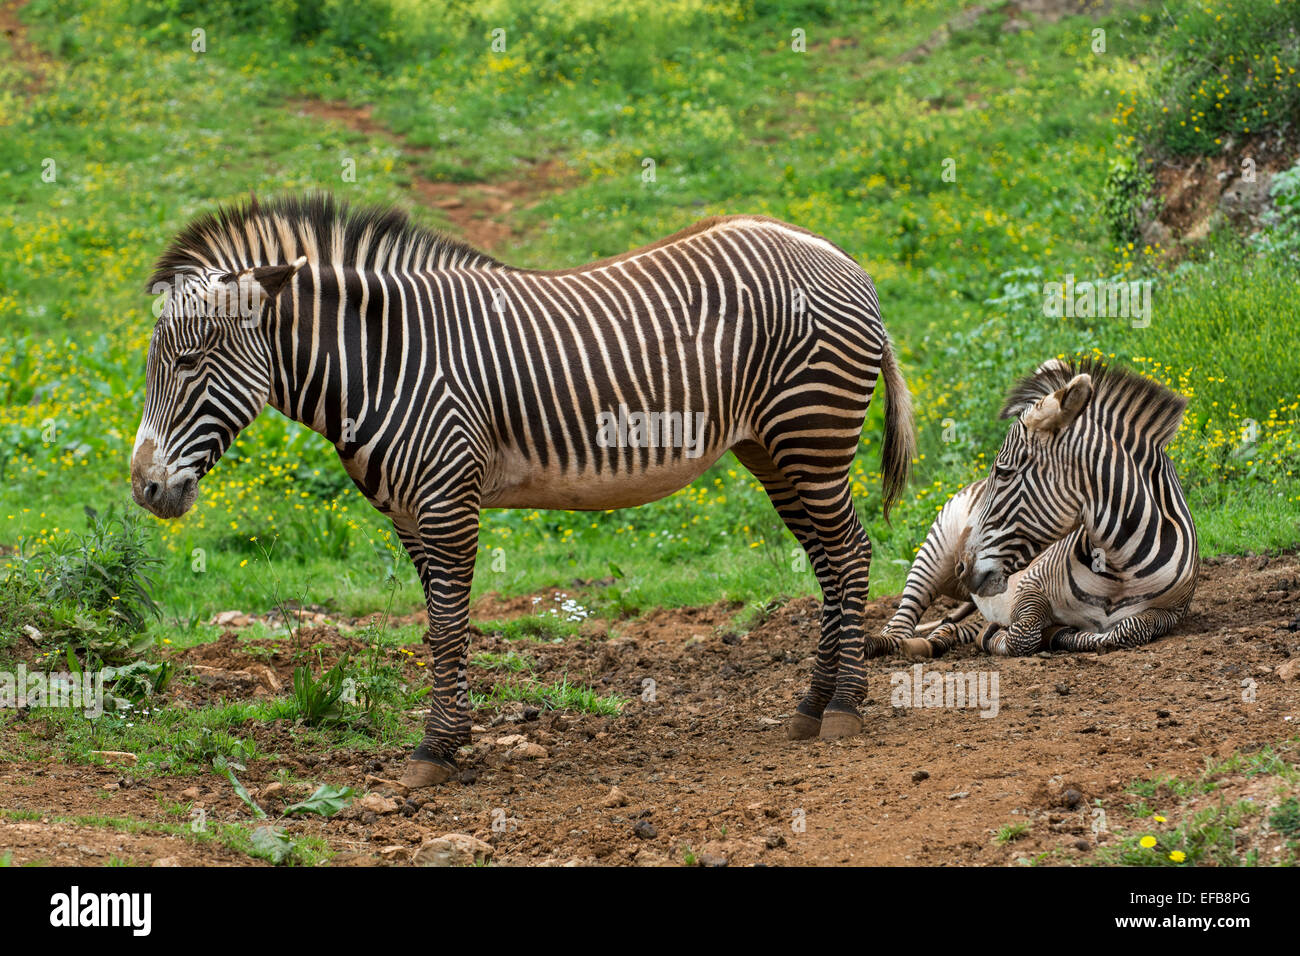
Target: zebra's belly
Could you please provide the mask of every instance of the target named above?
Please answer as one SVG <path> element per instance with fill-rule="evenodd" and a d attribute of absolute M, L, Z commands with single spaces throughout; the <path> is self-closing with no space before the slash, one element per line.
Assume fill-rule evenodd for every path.
<path fill-rule="evenodd" d="M 503 455 L 489 468 L 485 480 L 482 499 L 483 507 L 593 511 L 631 507 L 655 501 L 687 486 L 707 471 L 727 450 L 727 446 L 704 450 L 697 458 L 675 455 L 662 462 L 640 469 L 602 467 L 599 471 L 591 467 L 578 471 L 555 465 L 544 467 L 515 455 Z"/>

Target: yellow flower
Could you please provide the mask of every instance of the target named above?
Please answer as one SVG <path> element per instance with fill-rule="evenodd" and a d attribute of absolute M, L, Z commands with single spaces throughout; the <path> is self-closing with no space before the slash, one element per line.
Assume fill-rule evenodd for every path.
<path fill-rule="evenodd" d="M 1149 849 L 1155 847 L 1157 842 L 1155 836 L 1147 835 L 1141 838 L 1139 842 L 1140 846 Z"/>
<path fill-rule="evenodd" d="M 1158 823 L 1162 823 L 1167 822 L 1165 817 L 1158 814 L 1153 814 L 1153 820 Z"/>
<path fill-rule="evenodd" d="M 1169 859 L 1176 863 L 1181 863 L 1185 861 L 1186 857 L 1185 852 L 1176 850 L 1169 853 Z"/>

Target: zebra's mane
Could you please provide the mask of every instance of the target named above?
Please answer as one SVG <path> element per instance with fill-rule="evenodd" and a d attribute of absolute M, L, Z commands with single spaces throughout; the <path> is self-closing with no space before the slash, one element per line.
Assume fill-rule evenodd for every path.
<path fill-rule="evenodd" d="M 460 240 L 412 222 L 405 212 L 394 208 L 354 207 L 325 193 L 296 197 L 278 197 L 262 203 L 255 198 L 196 217 L 178 234 L 158 260 L 149 282 L 150 291 L 159 283 L 170 283 L 177 274 L 215 270 L 234 272 L 257 266 L 290 263 L 305 255 L 310 263 L 333 264 L 367 271 L 394 272 L 471 267 L 499 268 L 503 263 Z"/>
<path fill-rule="evenodd" d="M 1099 408 L 1117 408 L 1132 412 L 1140 431 L 1146 433 L 1161 447 L 1172 439 L 1180 426 L 1187 403 L 1186 397 L 1153 380 L 1125 367 L 1109 365 L 1097 358 L 1086 357 L 1070 361 L 1051 360 L 1017 382 L 1008 393 L 1000 414 L 1001 419 L 1015 417 L 1042 398 L 1064 387 L 1078 374 L 1089 374 L 1095 391 L 1089 405 Z"/>

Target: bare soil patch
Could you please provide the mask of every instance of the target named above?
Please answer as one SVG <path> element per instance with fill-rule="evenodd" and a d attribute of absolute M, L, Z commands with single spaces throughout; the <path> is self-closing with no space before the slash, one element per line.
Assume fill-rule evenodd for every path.
<path fill-rule="evenodd" d="M 1273 175 L 1291 167 L 1300 153 L 1300 141 L 1275 136 L 1252 138 L 1240 144 L 1230 144 L 1218 155 L 1182 159 L 1166 159 L 1156 164 L 1154 193 L 1158 203 L 1155 213 L 1142 224 L 1142 241 L 1155 246 L 1158 242 L 1173 259 L 1180 258 L 1186 247 L 1205 238 L 1219 222 L 1225 221 L 1239 232 L 1248 233 L 1261 228 L 1261 216 L 1269 207 L 1269 195 Z"/>
<path fill-rule="evenodd" d="M 1045 654 L 1021 659 L 993 659 L 968 647 L 924 666 L 927 672 L 996 672 L 999 682 L 998 715 L 984 719 L 976 709 L 903 709 L 890 705 L 891 674 L 913 672 L 903 659 L 873 661 L 864 734 L 844 741 L 788 742 L 781 726 L 807 683 L 818 627 L 818 602 L 804 598 L 787 604 L 745 635 L 731 626 L 735 606 L 666 610 L 614 625 L 607 636 L 541 644 L 475 632 L 471 653 L 517 651 L 534 659 L 537 681 L 570 680 L 631 699 L 617 719 L 512 705 L 476 713 L 472 750 L 462 752 L 460 779 L 407 797 L 375 782 L 400 775 L 405 750 L 357 751 L 308 745 L 288 722 L 246 727 L 262 755 L 240 777 L 271 815 L 325 781 L 378 791 L 334 818 L 291 818 L 282 822 L 293 835 L 320 835 L 337 853 L 334 865 L 410 864 L 420 846 L 449 832 L 472 835 L 490 846 L 495 865 L 579 864 L 668 865 L 696 861 L 748 864 L 1002 864 L 1056 850 L 1049 862 L 1085 861 L 1096 842 L 1089 813 L 1096 800 L 1119 822 L 1132 780 L 1199 774 L 1207 762 L 1293 738 L 1300 718 L 1300 681 L 1278 675 L 1300 650 L 1300 557 L 1218 558 L 1207 563 L 1192 613 L 1175 634 L 1143 648 L 1104 655 Z M 168 801 L 202 806 L 209 820 L 252 822 L 247 809 L 222 776 L 136 778 L 131 768 L 69 765 L 53 756 L 0 761 L 0 807 L 49 819 L 95 814 L 158 822 Z M 229 849 L 163 837 L 132 842 L 110 828 L 73 829 L 34 820 L 4 823 L 0 836 L 16 861 L 97 862 L 118 854 L 144 864 L 177 857 L 187 862 L 233 863 Z M 237 671 L 268 667 L 282 682 L 292 667 L 280 642 L 243 641 L 228 633 L 213 644 L 177 653 L 179 662 Z M 325 626 L 310 637 L 324 664 L 355 649 L 356 638 Z M 893 611 L 893 598 L 868 607 L 869 626 L 879 628 Z M 472 667 L 471 686 L 484 693 L 503 675 Z M 993 839 L 998 827 L 1028 823 L 1026 834 L 1006 845 Z M 12 726 L 0 732 L 4 752 L 11 753 Z M 301 781 L 281 787 L 280 770 Z"/>
<path fill-rule="evenodd" d="M 303 100 L 294 105 L 300 112 L 319 119 L 340 123 L 361 134 L 389 142 L 400 148 L 409 166 L 413 192 L 422 204 L 439 210 L 450 222 L 457 235 L 477 248 L 490 252 L 499 251 L 520 234 L 514 215 L 517 211 L 531 209 L 550 194 L 564 188 L 573 181 L 572 170 L 557 160 L 530 161 L 523 164 L 517 176 L 497 181 L 451 182 L 432 180 L 420 172 L 419 160 L 430 153 L 429 147 L 412 145 L 374 119 L 371 106 L 316 100 Z"/>
<path fill-rule="evenodd" d="M 31 96 L 44 90 L 47 71 L 51 63 L 50 57 L 27 40 L 26 28 L 18 15 L 29 0 L 7 0 L 0 3 L 0 31 L 7 41 L 15 63 L 27 75 L 23 85 L 24 94 Z"/>

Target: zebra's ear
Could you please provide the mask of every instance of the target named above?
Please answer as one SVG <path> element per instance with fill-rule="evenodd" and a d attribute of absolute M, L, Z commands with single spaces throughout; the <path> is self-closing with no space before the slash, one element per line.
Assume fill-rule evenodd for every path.
<path fill-rule="evenodd" d="M 1093 394 L 1092 380 L 1089 374 L 1078 374 L 1066 386 L 1042 398 L 1024 414 L 1023 421 L 1027 428 L 1046 433 L 1057 433 L 1066 428 L 1076 419 Z"/>
<path fill-rule="evenodd" d="M 268 299 L 274 299 L 297 270 L 306 264 L 307 260 L 305 256 L 289 264 L 269 266 L 260 266 L 241 274 L 239 278 L 239 282 L 256 281 L 261 287 L 263 296 Z"/>

